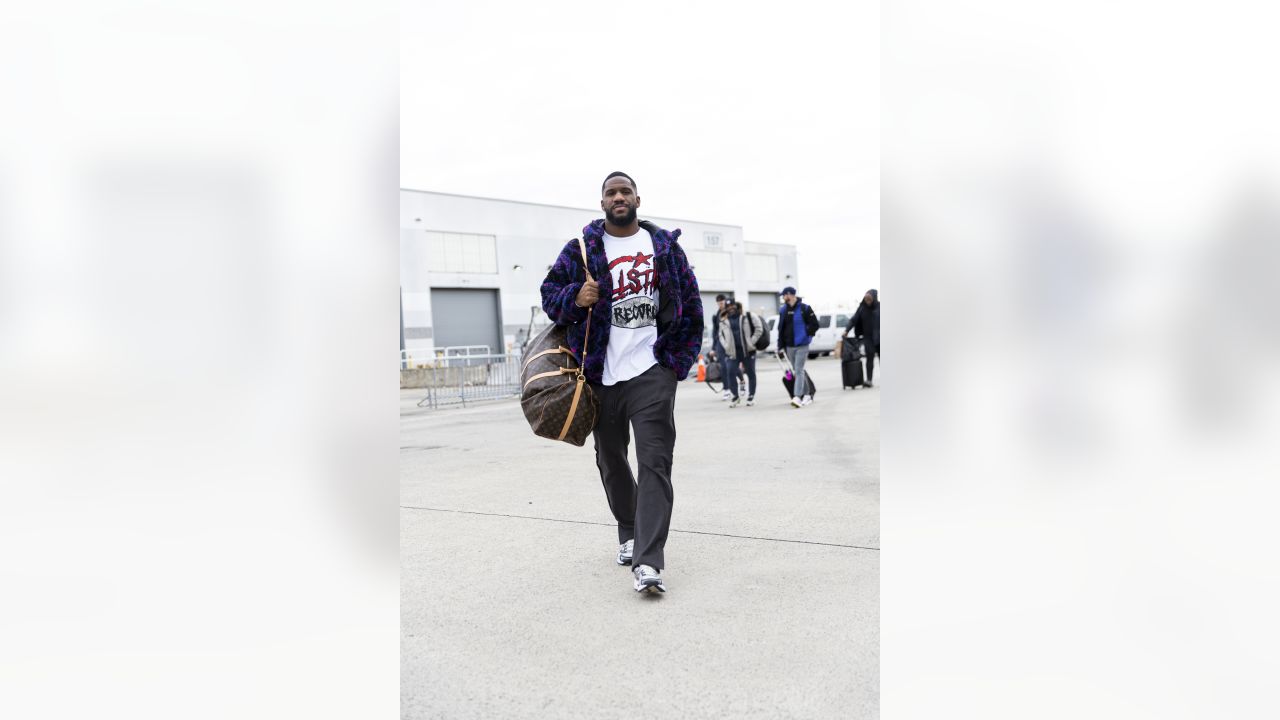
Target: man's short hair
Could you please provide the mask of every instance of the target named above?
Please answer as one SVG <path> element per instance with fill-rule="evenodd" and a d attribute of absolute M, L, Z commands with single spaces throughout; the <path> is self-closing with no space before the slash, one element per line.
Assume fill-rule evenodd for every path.
<path fill-rule="evenodd" d="M 720 301 L 727 300 L 727 296 L 723 294 L 717 294 L 715 298 L 716 302 Z"/>
<path fill-rule="evenodd" d="M 638 187 L 634 179 L 624 172 L 620 171 L 614 171 L 607 176 L 602 183 L 601 189 L 603 194 L 605 185 L 607 184 L 608 180 L 617 177 L 625 177 L 631 184 L 634 190 L 638 192 Z"/>

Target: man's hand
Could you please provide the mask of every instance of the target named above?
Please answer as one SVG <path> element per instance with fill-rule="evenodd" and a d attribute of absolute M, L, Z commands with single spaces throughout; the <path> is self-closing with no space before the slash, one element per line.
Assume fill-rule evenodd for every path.
<path fill-rule="evenodd" d="M 593 280 L 586 280 L 578 292 L 575 301 L 576 306 L 585 308 L 592 306 L 599 300 L 599 288 L 597 282 Z"/>

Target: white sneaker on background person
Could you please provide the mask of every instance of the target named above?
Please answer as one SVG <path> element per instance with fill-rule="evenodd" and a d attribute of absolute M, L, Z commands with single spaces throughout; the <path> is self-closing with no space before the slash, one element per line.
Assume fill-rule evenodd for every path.
<path fill-rule="evenodd" d="M 811 395 L 806 394 L 801 401 L 800 404 L 801 407 L 807 406 L 812 404 L 813 400 Z"/>
<path fill-rule="evenodd" d="M 798 397 L 792 397 L 791 402 L 792 406 L 799 409 L 802 405 L 801 399 Z"/>

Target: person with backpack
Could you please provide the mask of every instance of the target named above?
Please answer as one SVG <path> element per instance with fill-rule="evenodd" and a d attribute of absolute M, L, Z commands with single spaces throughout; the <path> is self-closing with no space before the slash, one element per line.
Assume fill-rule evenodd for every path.
<path fill-rule="evenodd" d="M 765 324 L 756 314 L 744 312 L 741 302 L 726 303 L 724 316 L 719 325 L 719 340 L 732 371 L 732 380 L 730 384 L 733 399 L 728 407 L 735 408 L 740 405 L 739 379 L 744 371 L 748 381 L 746 406 L 753 406 L 757 383 L 755 363 L 757 350 L 762 337 L 766 348 L 768 343 Z"/>
<path fill-rule="evenodd" d="M 780 356 L 784 351 L 791 364 L 794 377 L 794 391 L 791 400 L 793 407 L 799 408 L 812 404 L 812 397 L 806 384 L 804 365 L 807 358 L 810 345 L 819 328 L 819 322 L 812 308 L 799 298 L 794 287 L 788 286 L 782 290 L 784 304 L 780 306 L 778 325 L 778 349 Z"/>

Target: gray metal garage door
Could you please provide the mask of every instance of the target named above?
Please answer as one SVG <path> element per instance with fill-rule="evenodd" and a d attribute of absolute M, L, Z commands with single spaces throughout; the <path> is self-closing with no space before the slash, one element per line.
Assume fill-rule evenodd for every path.
<path fill-rule="evenodd" d="M 765 317 L 777 314 L 780 303 L 778 296 L 772 293 L 751 292 L 749 295 L 749 310 Z"/>
<path fill-rule="evenodd" d="M 505 347 L 502 342 L 498 291 L 475 289 L 440 289 L 432 288 L 431 299 L 434 345 L 438 350 L 445 347 L 485 345 L 489 347 L 489 352 L 495 354 L 505 352 Z"/>

